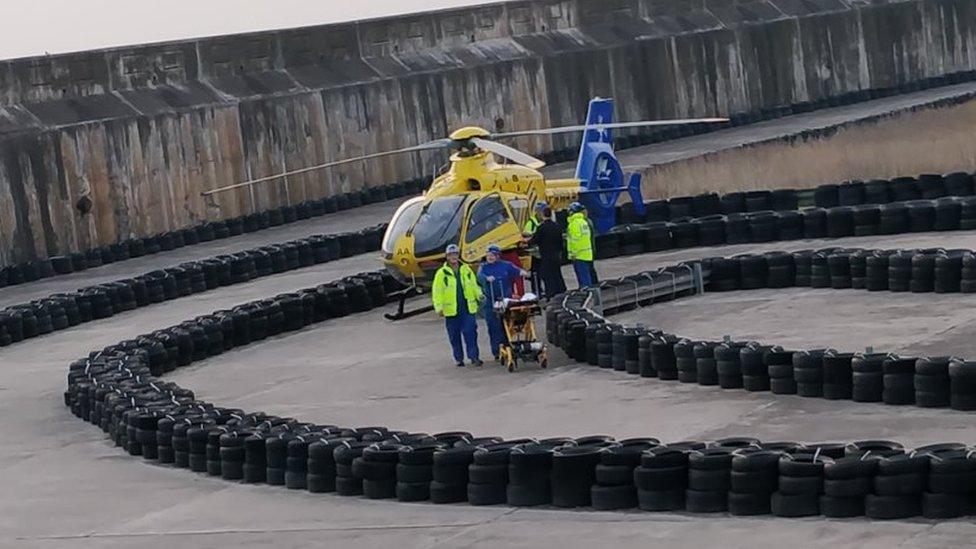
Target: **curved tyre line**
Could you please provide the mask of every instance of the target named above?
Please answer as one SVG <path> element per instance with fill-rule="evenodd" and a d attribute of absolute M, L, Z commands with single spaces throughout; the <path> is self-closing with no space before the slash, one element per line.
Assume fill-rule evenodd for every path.
<path fill-rule="evenodd" d="M 665 444 L 651 438 L 616 441 L 606 436 L 505 441 L 458 432 L 434 434 L 409 433 L 380 426 L 348 427 L 303 423 L 298 420 L 223 408 L 195 399 L 193 392 L 157 378 L 168 370 L 286 331 L 382 305 L 397 284 L 384 273 L 364 273 L 330 284 L 243 305 L 105 348 L 71 364 L 64 401 L 74 414 L 99 426 L 131 455 L 235 481 L 254 482 L 349 496 L 441 503 L 467 501 L 472 505 L 507 504 L 517 506 L 595 507 L 602 509 L 686 510 L 705 513 L 848 516 L 945 518 L 969 514 L 976 485 L 955 482 L 976 474 L 976 465 L 965 445 L 947 443 L 906 453 L 902 445 L 887 441 L 858 441 L 847 444 L 780 442 L 763 443 L 750 437 Z M 553 338 L 575 360 L 588 353 L 587 331 L 607 324 L 586 308 L 587 294 L 573 291 L 546 318 L 554 323 Z M 734 369 L 734 345 L 694 345 L 689 357 L 713 362 L 718 382 L 753 370 L 755 357 Z M 790 353 L 770 347 L 765 353 L 774 363 L 807 369 L 829 353 Z M 617 340 L 617 347 L 629 357 L 632 343 L 657 334 L 632 330 Z M 687 267 L 683 265 L 638 277 L 647 281 L 664 280 Z M 899 359 L 886 368 L 881 360 L 885 375 L 905 375 L 909 364 Z M 661 292 L 636 305 L 687 294 L 673 285 L 671 293 Z M 750 255 L 744 257 L 746 275 L 762 272 Z M 918 371 L 936 368 L 937 359 L 929 359 Z M 636 373 L 646 373 L 638 352 Z M 781 254 L 771 254 L 777 267 L 784 260 Z M 802 374 L 797 378 L 807 382 L 817 376 Z M 706 264 L 710 279 L 718 269 Z M 632 286 L 634 278 L 616 284 Z"/>
<path fill-rule="evenodd" d="M 73 292 L 58 293 L 26 303 L 10 306 L 0 311 L 0 347 L 94 320 L 110 317 L 117 313 L 222 287 L 247 282 L 258 278 L 378 250 L 385 230 L 385 224 L 361 230 L 330 235 L 314 235 L 304 238 L 190 262 L 152 271 L 138 276 L 86 287 Z"/>
<path fill-rule="evenodd" d="M 280 207 L 252 214 L 212 222 L 208 221 L 198 225 L 141 238 L 131 238 L 114 244 L 12 265 L 0 268 L 0 287 L 19 285 L 59 275 L 65 275 L 127 260 L 211 241 L 253 232 L 371 204 L 420 193 L 429 185 L 430 178 L 365 189 Z"/>

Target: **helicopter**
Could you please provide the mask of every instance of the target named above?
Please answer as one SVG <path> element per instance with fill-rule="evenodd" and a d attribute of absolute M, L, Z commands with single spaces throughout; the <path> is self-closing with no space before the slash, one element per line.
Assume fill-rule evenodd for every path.
<path fill-rule="evenodd" d="M 277 174 L 209 191 L 213 193 L 308 172 L 381 157 L 442 149 L 451 150 L 450 167 L 435 179 L 422 195 L 407 200 L 393 213 L 382 242 L 381 250 L 385 268 L 408 289 L 401 293 L 398 313 L 386 317 L 394 320 L 417 314 L 424 310 L 403 313 L 404 301 L 430 287 L 432 274 L 443 264 L 447 244 L 458 244 L 463 262 L 473 263 L 483 258 L 489 245 L 497 245 L 506 251 L 519 250 L 519 256 L 528 263 L 522 228 L 538 202 L 545 201 L 554 212 L 564 210 L 575 200 L 583 204 L 599 235 L 615 226 L 616 204 L 621 194 L 627 192 L 638 214 L 642 214 L 641 174 L 631 174 L 626 184 L 622 168 L 614 153 L 612 130 L 653 126 L 726 122 L 727 118 L 709 118 L 613 123 L 613 99 L 596 97 L 589 102 L 587 117 L 583 125 L 493 133 L 475 125 L 457 129 L 447 137 L 406 148 L 369 154 Z M 556 134 L 583 133 L 574 178 L 548 180 L 539 170 L 547 164 L 541 160 L 496 140 Z"/>

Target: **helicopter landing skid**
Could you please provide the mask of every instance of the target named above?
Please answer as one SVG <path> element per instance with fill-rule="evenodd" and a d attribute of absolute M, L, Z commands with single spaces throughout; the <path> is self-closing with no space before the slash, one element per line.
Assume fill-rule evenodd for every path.
<path fill-rule="evenodd" d="M 387 320 L 396 321 L 419 315 L 433 310 L 433 306 L 429 305 L 416 309 L 405 311 L 405 304 L 407 299 L 424 294 L 416 285 L 412 285 L 391 295 L 393 297 L 397 299 L 398 304 L 396 313 L 385 313 L 384 316 Z"/>

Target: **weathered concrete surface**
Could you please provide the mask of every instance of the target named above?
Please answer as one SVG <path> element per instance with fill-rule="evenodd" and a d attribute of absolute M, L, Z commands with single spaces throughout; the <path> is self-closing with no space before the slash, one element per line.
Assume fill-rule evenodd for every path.
<path fill-rule="evenodd" d="M 308 174 L 220 197 L 216 208 L 207 207 L 199 191 L 337 157 L 403 146 L 444 135 L 448 128 L 470 123 L 517 128 L 579 123 L 591 95 L 615 96 L 620 119 L 710 115 L 748 111 L 855 90 L 896 85 L 976 67 L 976 5 L 969 0 L 758 0 L 550 0 L 513 2 L 396 18 L 0 62 L 0 264 L 108 243 L 133 235 L 144 235 L 350 189 L 431 174 L 444 159 L 440 157 L 386 159 L 340 172 Z M 572 138 L 526 144 L 530 150 L 567 147 Z M 92 214 L 81 216 L 74 206 L 83 195 L 94 201 Z"/>
<path fill-rule="evenodd" d="M 0 350 L 0 487 L 0 548 L 114 547 L 308 547 L 538 547 L 540 542 L 569 548 L 721 545 L 746 548 L 817 547 L 966 546 L 976 531 L 971 519 L 944 522 L 750 518 L 681 514 L 619 513 L 395 503 L 232 483 L 140 461 L 109 445 L 100 430 L 73 417 L 61 402 L 67 362 L 95 348 L 254 298 L 304 287 L 368 268 L 372 258 L 365 256 L 303 269 L 137 310 L 51 334 L 43 339 Z M 425 316 L 391 325 L 376 311 L 318 325 L 223 355 L 178 372 L 171 377 L 208 400 L 323 421 L 374 423 L 428 431 L 462 428 L 501 435 L 652 435 L 667 439 L 753 434 L 767 439 L 832 440 L 887 437 L 916 444 L 953 440 L 976 441 L 971 415 L 960 412 L 783 397 L 661 382 L 568 363 L 558 352 L 549 371 L 527 368 L 512 376 L 495 367 L 457 369 L 449 365 L 441 321 Z M 687 258 L 762 249 L 836 245 L 882 247 L 976 247 L 976 231 L 697 249 L 617 259 L 597 265 L 604 276 L 629 273 Z M 813 304 L 821 310 L 841 299 L 852 309 L 843 322 L 861 322 L 883 313 L 893 324 L 858 323 L 862 338 L 890 341 L 889 330 L 902 330 L 914 321 L 897 318 L 900 295 L 836 291 Z M 912 315 L 941 315 L 958 327 L 937 337 L 962 349 L 972 344 L 973 296 L 931 296 L 913 303 Z M 697 329 L 733 332 L 743 328 L 737 315 L 706 317 Z M 804 336 L 839 322 L 825 314 L 813 317 Z M 771 307 L 766 313 L 786 323 L 796 318 L 786 307 Z M 349 224 L 361 223 L 359 211 L 340 214 Z M 798 336 L 779 326 L 777 339 Z M 648 310 L 653 314 L 672 306 L 661 304 Z M 940 327 L 917 326 L 924 334 Z"/>
<path fill-rule="evenodd" d="M 645 197 L 685 196 L 705 192 L 725 192 L 763 188 L 808 188 L 824 183 L 958 171 L 976 172 L 976 140 L 972 139 L 972 129 L 976 123 L 976 83 L 965 83 L 842 106 L 617 152 L 625 172 L 642 173 Z M 545 168 L 549 177 L 572 177 L 576 164 L 563 163 Z"/>

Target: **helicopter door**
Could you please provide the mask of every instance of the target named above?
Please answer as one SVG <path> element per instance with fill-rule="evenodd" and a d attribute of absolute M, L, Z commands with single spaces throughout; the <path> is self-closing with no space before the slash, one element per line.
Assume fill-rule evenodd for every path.
<path fill-rule="evenodd" d="M 467 222 L 465 226 L 464 243 L 464 255 L 466 260 L 472 261 L 480 259 L 485 253 L 489 245 L 498 244 L 504 247 L 506 243 L 502 240 L 511 240 L 512 236 L 520 234 L 520 230 L 498 194 L 491 194 L 480 199 L 471 207 Z"/>

